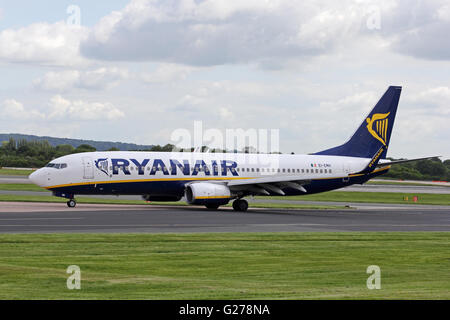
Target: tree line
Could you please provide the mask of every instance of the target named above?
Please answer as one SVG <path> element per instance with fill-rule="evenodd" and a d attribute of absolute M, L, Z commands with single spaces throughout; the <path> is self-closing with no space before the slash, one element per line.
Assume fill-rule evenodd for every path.
<path fill-rule="evenodd" d="M 42 167 L 52 160 L 56 158 L 75 153 L 96 151 L 96 148 L 88 144 L 82 144 L 76 147 L 76 148 L 68 144 L 64 144 L 53 146 L 46 140 L 42 141 L 34 140 L 30 141 L 23 139 L 16 140 L 11 138 L 7 141 L 3 141 L 0 147 L 0 167 L 13 167 L 36 168 Z M 168 144 L 164 146 L 155 145 L 145 150 L 136 150 L 139 151 L 171 151 L 174 145 Z M 114 147 L 107 150 L 108 151 L 118 151 L 120 150 Z"/>
<path fill-rule="evenodd" d="M 443 161 L 437 158 L 436 159 L 424 160 L 413 162 L 401 164 L 393 165 L 388 173 L 384 174 L 383 177 L 387 177 L 408 180 L 431 180 L 450 181 L 450 159 Z"/>
<path fill-rule="evenodd" d="M 73 153 L 88 152 L 96 151 L 96 148 L 87 144 L 82 144 L 75 148 L 72 145 L 64 144 L 53 146 L 47 141 L 38 141 L 34 140 L 30 141 L 23 139 L 16 140 L 11 138 L 7 141 L 2 142 L 0 149 L 0 167 L 23 167 L 36 168 L 45 166 L 47 163 L 56 158 Z M 433 159 L 395 165 L 383 177 L 412 180 L 441 180 L 450 181 L 450 159 L 443 161 L 439 159 Z M 147 149 L 138 151 L 169 152 L 174 150 L 174 145 L 170 144 L 163 145 L 165 146 L 154 145 Z M 223 150 L 207 150 L 207 147 L 202 147 L 201 151 L 218 152 L 223 152 Z M 114 147 L 106 151 L 120 151 Z M 191 152 L 195 148 L 178 151 Z M 252 152 L 248 148 L 241 152 L 248 153 Z M 237 152 L 236 150 L 231 152 Z"/>

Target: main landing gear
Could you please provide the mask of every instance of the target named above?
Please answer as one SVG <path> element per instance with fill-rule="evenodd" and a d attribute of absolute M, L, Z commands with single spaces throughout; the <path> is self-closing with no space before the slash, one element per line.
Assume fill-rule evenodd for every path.
<path fill-rule="evenodd" d="M 67 206 L 71 208 L 75 207 L 76 205 L 76 201 L 73 199 L 69 199 L 71 200 L 67 201 Z"/>
<path fill-rule="evenodd" d="M 247 211 L 248 207 L 248 202 L 246 200 L 242 199 L 238 199 L 234 201 L 232 205 L 234 210 L 237 211 L 243 212 Z"/>

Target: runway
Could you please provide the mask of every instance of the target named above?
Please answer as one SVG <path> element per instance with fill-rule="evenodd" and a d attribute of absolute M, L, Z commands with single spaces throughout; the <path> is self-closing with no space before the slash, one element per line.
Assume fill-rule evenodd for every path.
<path fill-rule="evenodd" d="M 63 203 L 25 203 L 3 202 L 0 208 L 0 233 L 63 233 L 67 232 L 92 233 L 104 232 L 113 233 L 139 232 L 144 233 L 214 232 L 319 232 L 330 231 L 334 232 L 357 231 L 450 231 L 450 208 L 443 206 L 432 206 L 412 207 L 407 210 L 400 210 L 394 206 L 380 209 L 315 210 L 250 209 L 244 213 L 235 212 L 229 208 L 212 211 L 198 207 L 173 206 L 167 207 L 152 205 L 106 205 L 78 204 L 76 208 L 69 209 Z"/>

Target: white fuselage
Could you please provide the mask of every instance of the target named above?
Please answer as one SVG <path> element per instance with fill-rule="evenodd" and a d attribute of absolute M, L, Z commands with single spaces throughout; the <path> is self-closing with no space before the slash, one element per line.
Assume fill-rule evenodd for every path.
<path fill-rule="evenodd" d="M 102 183 L 148 181 L 164 179 L 170 181 L 219 180 L 227 180 L 247 178 L 291 176 L 303 176 L 308 179 L 344 178 L 352 173 L 362 171 L 371 159 L 336 156 L 302 155 L 262 154 L 222 153 L 188 153 L 166 152 L 127 152 L 116 151 L 112 152 L 93 152 L 68 155 L 54 160 L 50 163 L 56 166 L 41 168 L 29 177 L 35 183 L 46 188 L 51 188 L 89 183 Z"/>

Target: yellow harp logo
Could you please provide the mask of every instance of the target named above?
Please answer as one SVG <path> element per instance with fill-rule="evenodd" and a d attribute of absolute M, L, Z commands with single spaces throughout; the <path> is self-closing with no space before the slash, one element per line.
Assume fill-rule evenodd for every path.
<path fill-rule="evenodd" d="M 367 118 L 366 120 L 367 124 L 367 128 L 369 132 L 372 136 L 378 140 L 383 143 L 384 146 L 386 146 L 387 132 L 388 125 L 388 121 L 387 117 L 389 116 L 390 112 L 389 113 L 381 114 L 373 114 L 372 118 Z"/>

